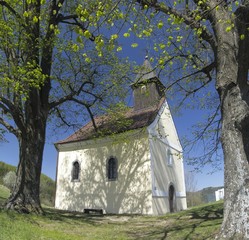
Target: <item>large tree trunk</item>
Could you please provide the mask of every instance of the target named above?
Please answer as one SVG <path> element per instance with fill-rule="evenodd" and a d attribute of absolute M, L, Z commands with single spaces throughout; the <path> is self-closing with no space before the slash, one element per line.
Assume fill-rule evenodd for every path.
<path fill-rule="evenodd" d="M 228 12 L 217 11 L 215 31 L 218 37 L 217 60 L 217 87 L 221 102 L 222 128 L 222 134 L 221 138 L 224 156 L 224 173 L 225 177 L 224 181 L 225 187 L 224 212 L 224 217 L 220 233 L 217 239 L 249 239 L 249 103 L 248 71 L 249 53 L 248 49 L 249 39 L 248 33 L 243 30 L 248 25 L 241 22 L 238 18 L 233 31 L 226 31 L 226 24 L 219 24 L 218 19 L 223 19 L 225 23 L 229 20 L 233 21 Z M 240 36 L 244 32 L 246 37 L 241 40 Z"/>
<path fill-rule="evenodd" d="M 44 149 L 45 139 L 46 120 L 47 118 L 45 113 L 45 117 L 42 111 L 39 111 L 39 103 L 34 98 L 31 102 L 30 113 L 34 117 L 27 117 L 27 124 L 24 132 L 22 132 L 19 138 L 19 163 L 17 171 L 17 177 L 14 189 L 6 204 L 6 208 L 14 210 L 20 212 L 27 213 L 31 212 L 42 213 L 39 195 L 40 187 L 40 177 L 41 173 L 43 152 Z"/>
<path fill-rule="evenodd" d="M 224 218 L 220 234 L 217 239 L 249 239 L 249 164 L 248 160 L 249 146 L 249 124 L 245 122 L 245 116 L 249 114 L 248 106 L 242 99 L 240 90 L 238 86 L 233 86 L 225 91 L 223 94 L 222 109 L 222 143 L 224 155 L 225 188 L 224 211 Z"/>
<path fill-rule="evenodd" d="M 17 171 L 17 177 L 14 189 L 6 205 L 6 209 L 12 209 L 19 212 L 23 212 L 27 213 L 31 212 L 42 213 L 39 194 L 40 194 L 40 179 L 44 146 L 45 142 L 46 128 L 47 119 L 49 111 L 49 105 L 48 100 L 51 87 L 50 77 L 52 62 L 52 56 L 54 35 L 54 31 L 49 28 L 50 24 L 54 24 L 56 17 L 52 8 L 49 12 L 50 19 L 46 35 L 42 43 L 42 38 L 40 34 L 40 22 L 32 21 L 33 16 L 40 17 L 41 5 L 40 1 L 33 1 L 29 4 L 25 4 L 26 11 L 30 11 L 33 15 L 25 18 L 26 23 L 28 27 L 24 29 L 28 32 L 23 35 L 26 41 L 26 61 L 34 64 L 34 68 L 40 66 L 43 76 L 47 76 L 44 84 L 37 83 L 39 87 L 28 86 L 28 94 L 27 98 L 24 102 L 20 102 L 20 105 L 17 109 L 15 114 L 22 116 L 15 118 L 15 122 L 20 132 L 17 137 L 19 142 L 19 163 Z M 56 6 L 55 1 L 50 6 Z M 34 81 L 39 81 L 36 77 Z"/>

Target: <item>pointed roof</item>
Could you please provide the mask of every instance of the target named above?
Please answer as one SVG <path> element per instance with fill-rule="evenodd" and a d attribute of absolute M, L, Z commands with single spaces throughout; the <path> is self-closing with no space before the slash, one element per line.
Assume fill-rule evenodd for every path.
<path fill-rule="evenodd" d="M 157 78 L 157 76 L 152 67 L 150 62 L 148 58 L 148 55 L 147 57 L 146 55 L 145 60 L 143 64 L 139 70 L 136 77 L 135 82 L 134 84 L 139 83 L 150 80 L 151 79 Z"/>

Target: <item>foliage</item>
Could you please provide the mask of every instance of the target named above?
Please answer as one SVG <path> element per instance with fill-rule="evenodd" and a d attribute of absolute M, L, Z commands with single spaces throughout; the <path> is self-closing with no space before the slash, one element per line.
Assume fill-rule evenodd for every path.
<path fill-rule="evenodd" d="M 185 182 L 186 192 L 187 206 L 190 207 L 196 206 L 199 205 L 205 202 L 202 202 L 202 200 L 200 192 L 197 192 L 197 181 L 195 178 L 194 172 L 185 172 Z"/>
<path fill-rule="evenodd" d="M 0 239 L 4 239 L 8 240 L 17 239 L 23 240 L 30 239 L 60 239 L 64 240 L 75 239 L 116 239 L 120 240 L 137 239 L 180 239 L 213 239 L 221 223 L 222 217 L 222 202 L 206 205 L 197 207 L 181 212 L 158 217 L 131 215 L 89 215 L 78 213 L 69 213 L 51 209 L 45 209 L 45 215 L 41 216 L 32 214 L 26 215 L 21 215 L 10 211 L 8 212 L 0 210 L 0 218 L 1 234 Z"/>
<path fill-rule="evenodd" d="M 117 57 L 117 53 L 112 51 L 116 43 L 114 35 L 110 40 L 104 37 L 110 34 L 110 29 L 106 32 L 106 23 L 117 16 L 115 9 L 111 1 L 100 2 L 86 1 L 81 5 L 81 1 L 67 1 L 61 0 L 55 1 L 31 0 L 23 1 L 19 0 L 13 1 L 5 0 L 0 2 L 1 9 L 0 16 L 0 39 L 2 43 L 0 47 L 0 106 L 1 110 L 0 123 L 4 129 L 12 133 L 17 137 L 19 144 L 19 161 L 16 184 L 11 196 L 7 203 L 6 208 L 22 212 L 35 211 L 41 213 L 39 197 L 39 184 L 44 146 L 46 139 L 47 122 L 52 119 L 57 118 L 54 122 L 57 126 L 53 128 L 58 130 L 58 126 L 74 127 L 89 119 L 93 120 L 95 116 L 115 102 L 124 100 L 128 78 L 126 72 L 131 68 L 126 60 L 121 60 Z"/>
<path fill-rule="evenodd" d="M 50 178 L 43 174 L 41 175 L 40 188 L 40 199 L 42 204 L 46 206 L 54 206 L 55 190 L 55 182 Z"/>
<path fill-rule="evenodd" d="M 197 206 L 201 204 L 206 203 L 202 200 L 202 196 L 200 192 L 199 191 L 197 192 L 186 192 L 187 206 L 190 207 Z"/>
<path fill-rule="evenodd" d="M 16 173 L 13 171 L 11 171 L 7 173 L 6 174 L 3 178 L 3 182 L 5 186 L 9 188 L 11 190 L 12 190 L 15 184 L 16 178 Z"/>

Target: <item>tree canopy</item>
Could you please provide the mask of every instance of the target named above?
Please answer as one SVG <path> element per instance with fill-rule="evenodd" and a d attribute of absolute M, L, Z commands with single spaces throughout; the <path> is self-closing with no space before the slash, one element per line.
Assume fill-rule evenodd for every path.
<path fill-rule="evenodd" d="M 1 10 L 0 17 L 1 31 L 0 36 L 2 44 L 0 48 L 1 53 L 0 66 L 1 83 L 0 94 L 0 102 L 1 114 L 0 121 L 3 131 L 9 131 L 17 137 L 19 144 L 19 161 L 16 184 L 7 204 L 7 208 L 23 212 L 41 212 L 39 195 L 40 177 L 43 151 L 46 135 L 47 121 L 53 116 L 57 116 L 60 121 L 56 121 L 57 126 L 63 124 L 69 126 L 76 124 L 75 119 L 83 123 L 85 119 L 89 118 L 93 120 L 94 115 L 101 112 L 123 99 L 127 90 L 127 81 L 129 81 L 129 71 L 130 67 L 128 62 L 117 57 L 115 53 L 111 51 L 115 44 L 114 36 L 104 45 L 105 36 L 100 34 L 105 23 L 100 17 L 101 2 L 88 1 L 83 6 L 78 3 L 69 1 L 45 1 L 35 0 L 19 1 L 0 1 Z M 90 18 L 88 22 L 84 21 L 84 16 Z"/>

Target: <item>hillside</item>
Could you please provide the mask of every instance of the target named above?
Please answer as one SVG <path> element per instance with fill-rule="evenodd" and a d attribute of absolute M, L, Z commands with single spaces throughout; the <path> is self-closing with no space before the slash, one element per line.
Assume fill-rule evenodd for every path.
<path fill-rule="evenodd" d="M 214 194 L 216 190 L 217 191 L 219 189 L 223 188 L 223 186 L 219 186 L 221 187 L 208 187 L 203 189 L 199 191 L 201 194 L 203 202 L 207 203 L 210 202 L 215 201 L 214 196 L 215 198 Z"/>
<path fill-rule="evenodd" d="M 204 188 L 201 190 L 194 192 L 186 192 L 187 198 L 187 205 L 188 207 L 197 206 L 201 204 L 213 202 L 217 201 L 215 199 L 215 190 L 216 192 L 219 188 L 220 189 L 224 187 L 222 186 L 218 187 L 210 187 Z"/>
<path fill-rule="evenodd" d="M 41 176 L 40 191 L 40 195 L 41 203 L 44 205 L 49 206 L 53 206 L 54 204 L 55 187 L 55 183 L 52 179 L 47 176 L 43 174 Z M 0 161 L 0 185 L 4 185 L 3 182 L 3 177 L 10 171 L 16 171 L 16 167 L 5 163 Z"/>

